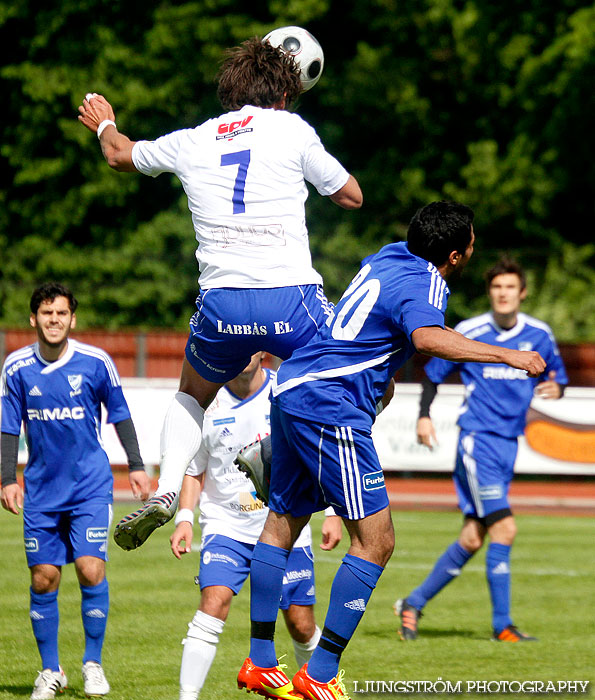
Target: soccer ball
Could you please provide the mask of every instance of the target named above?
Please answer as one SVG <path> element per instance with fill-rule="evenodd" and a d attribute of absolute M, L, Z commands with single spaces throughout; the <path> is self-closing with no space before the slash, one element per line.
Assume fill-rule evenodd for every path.
<path fill-rule="evenodd" d="M 264 37 L 263 42 L 267 41 L 273 46 L 277 46 L 293 56 L 300 69 L 300 78 L 304 92 L 313 87 L 318 81 L 322 73 L 324 62 L 324 54 L 321 46 L 312 34 L 300 27 L 294 26 L 287 26 L 272 30 Z"/>

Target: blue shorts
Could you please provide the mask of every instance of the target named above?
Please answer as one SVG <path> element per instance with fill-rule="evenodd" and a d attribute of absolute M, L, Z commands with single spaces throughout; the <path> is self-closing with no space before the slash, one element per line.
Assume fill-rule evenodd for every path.
<path fill-rule="evenodd" d="M 321 287 L 316 284 L 266 289 L 235 289 L 226 288 L 201 291 L 196 303 L 197 311 L 190 320 L 190 333 L 185 352 L 186 358 L 199 375 L 212 382 L 224 383 L 234 378 L 247 366 L 253 354 L 261 350 L 286 360 L 296 349 L 303 346 L 326 321 L 332 311 L 333 305 L 327 300 Z"/>
<path fill-rule="evenodd" d="M 68 511 L 42 512 L 24 510 L 24 541 L 28 567 L 43 564 L 61 566 L 72 562 L 82 556 L 92 556 L 107 561 L 107 539 L 112 517 L 112 505 L 104 503 L 88 502 Z"/>
<path fill-rule="evenodd" d="M 286 413 L 273 403 L 271 410 L 272 465 L 269 508 L 278 513 L 291 513 L 295 518 L 333 506 L 337 515 L 350 520 L 358 520 L 382 510 L 389 505 L 383 474 L 370 432 L 348 427 L 335 427 L 300 418 Z"/>
<path fill-rule="evenodd" d="M 513 477 L 518 445 L 516 438 L 505 438 L 494 434 L 460 431 L 455 470 L 453 477 L 459 500 L 459 507 L 465 516 L 490 519 L 490 515 L 502 511 L 510 511 L 508 496 L 509 487 Z"/>
<path fill-rule="evenodd" d="M 209 586 L 224 586 L 232 590 L 234 596 L 238 594 L 249 574 L 254 545 L 240 542 L 222 535 L 211 535 L 204 539 L 201 546 L 201 558 L 199 574 L 199 585 L 201 590 Z M 283 580 L 283 589 L 280 608 L 286 609 L 291 605 L 311 605 L 315 604 L 313 557 L 310 547 L 293 549 L 289 555 L 286 573 Z"/>
<path fill-rule="evenodd" d="M 306 606 L 315 604 L 315 582 L 312 550 L 310 546 L 292 549 L 289 556 L 283 580 L 283 587 L 280 605 L 281 610 L 286 610 L 292 605 Z"/>

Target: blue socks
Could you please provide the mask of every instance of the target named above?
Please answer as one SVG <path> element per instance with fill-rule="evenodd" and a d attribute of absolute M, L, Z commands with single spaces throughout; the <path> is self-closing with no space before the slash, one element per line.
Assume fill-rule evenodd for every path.
<path fill-rule="evenodd" d="M 511 546 L 497 543 L 490 543 L 487 550 L 486 559 L 486 572 L 492 603 L 492 622 L 494 631 L 499 632 L 512 623 L 510 615 L 511 591 L 510 558 Z"/>
<path fill-rule="evenodd" d="M 50 669 L 54 671 L 59 671 L 58 642 L 59 611 L 58 606 L 58 591 L 40 594 L 35 592 L 30 587 L 30 615 L 33 631 L 41 658 L 43 669 Z"/>
<path fill-rule="evenodd" d="M 277 667 L 277 660 L 274 642 L 274 632 L 282 593 L 283 577 L 290 551 L 260 542 L 256 543 L 253 553 L 250 570 L 251 588 L 250 609 L 251 625 L 250 658 L 255 665 L 265 668 Z"/>
<path fill-rule="evenodd" d="M 104 579 L 100 584 L 90 587 L 80 585 L 82 598 L 81 605 L 81 612 L 86 644 L 83 659 L 83 664 L 90 660 L 101 664 L 101 657 L 109 609 L 109 589 L 107 579 Z"/>
<path fill-rule="evenodd" d="M 369 599 L 383 570 L 381 566 L 352 555 L 346 554 L 332 584 L 330 600 L 322 636 L 308 664 L 307 672 L 315 681 L 328 682 L 337 675 L 340 657 L 361 619 Z"/>
<path fill-rule="evenodd" d="M 456 540 L 441 556 L 437 561 L 432 571 L 420 586 L 410 593 L 406 599 L 407 603 L 419 610 L 423 609 L 427 602 L 431 599 L 448 584 L 451 580 L 459 575 L 461 569 L 469 560 L 473 555 L 463 548 Z"/>

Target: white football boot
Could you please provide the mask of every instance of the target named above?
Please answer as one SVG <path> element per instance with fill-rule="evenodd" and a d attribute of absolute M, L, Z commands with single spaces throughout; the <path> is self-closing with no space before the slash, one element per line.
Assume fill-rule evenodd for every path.
<path fill-rule="evenodd" d="M 31 695 L 31 700 L 50 700 L 55 698 L 57 692 L 62 694 L 67 686 L 67 678 L 60 666 L 60 671 L 53 671 L 50 669 L 45 669 L 39 673 L 34 683 L 33 691 Z"/>
<path fill-rule="evenodd" d="M 102 666 L 94 661 L 87 661 L 82 668 L 82 672 L 84 683 L 84 691 L 86 696 L 91 697 L 100 697 L 106 695 L 110 690 L 110 686 L 105 676 Z"/>

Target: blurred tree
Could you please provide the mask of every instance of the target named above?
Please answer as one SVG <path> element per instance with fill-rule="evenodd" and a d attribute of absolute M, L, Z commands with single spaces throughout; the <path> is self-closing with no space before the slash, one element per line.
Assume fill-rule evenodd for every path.
<path fill-rule="evenodd" d="M 593 188 L 595 183 L 593 115 L 595 66 L 595 7 L 584 0 L 560 0 L 552 5 L 535 0 L 510 0 L 497 4 L 480 0 L 256 0 L 248 6 L 236 0 L 164 1 L 155 5 L 119 0 L 50 0 L 41 6 L 24 0 L 18 3 L 0 2 L 0 37 L 6 61 L 0 70 L 4 108 L 0 153 L 0 324 L 21 324 L 33 284 L 54 277 L 71 283 L 80 299 L 83 326 L 185 327 L 197 290 L 193 232 L 181 186 L 174 177 L 149 178 L 114 173 L 103 163 L 96 139 L 76 121 L 76 108 L 87 91 L 103 92 L 114 104 L 120 128 L 135 140 L 194 125 L 220 111 L 213 82 L 224 47 L 283 24 L 307 25 L 325 48 L 326 67 L 320 83 L 302 98 L 297 110 L 318 129 L 325 143 L 361 181 L 366 203 L 360 212 L 345 212 L 314 194 L 308 202 L 308 218 L 315 264 L 324 276 L 328 295 L 336 300 L 364 256 L 389 241 L 402 240 L 415 209 L 433 199 L 456 198 L 475 208 L 478 239 L 475 258 L 451 297 L 448 322 L 453 324 L 476 307 L 484 293 L 482 274 L 502 250 L 512 250 L 536 280 L 536 314 L 552 323 L 560 340 L 595 339 L 595 316 L 582 320 L 578 291 L 593 278 Z M 539 281 L 555 280 L 556 297 L 540 292 Z M 568 310 L 562 324 L 557 308 Z"/>

